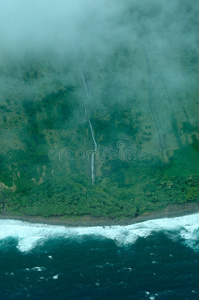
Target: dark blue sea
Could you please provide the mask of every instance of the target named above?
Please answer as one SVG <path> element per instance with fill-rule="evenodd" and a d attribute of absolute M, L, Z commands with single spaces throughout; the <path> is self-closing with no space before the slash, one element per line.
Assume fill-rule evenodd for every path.
<path fill-rule="evenodd" d="M 127 226 L 118 226 L 70 228 L 40 224 L 34 224 L 11 220 L 0 220 L 0 299 L 57 299 L 148 299 L 152 300 L 165 299 L 199 299 L 199 214 L 189 216 L 167 219 L 152 220 Z"/>

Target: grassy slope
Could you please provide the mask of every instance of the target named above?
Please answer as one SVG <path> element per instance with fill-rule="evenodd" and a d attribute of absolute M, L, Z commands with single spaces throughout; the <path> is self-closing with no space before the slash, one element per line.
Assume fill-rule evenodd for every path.
<path fill-rule="evenodd" d="M 183 133 L 185 137 L 188 132 L 192 140 L 192 144 L 182 142 L 167 163 L 163 162 L 161 157 L 148 151 L 144 157 L 138 157 L 138 153 L 154 144 L 153 138 L 156 133 L 153 123 L 140 103 L 147 93 L 148 86 L 145 82 L 136 96 L 127 82 L 123 78 L 119 88 L 117 87 L 118 73 L 124 73 L 126 62 L 131 57 L 122 48 L 116 54 L 115 52 L 104 70 L 95 65 L 95 76 L 92 80 L 87 76 L 87 84 L 95 84 L 88 104 L 89 112 L 94 129 L 99 148 L 99 158 L 96 162 L 97 181 L 95 186 L 91 184 L 90 165 L 90 158 L 86 154 L 93 146 L 88 124 L 84 117 L 83 99 L 81 84 L 73 65 L 69 63 L 57 65 L 52 64 L 50 58 L 28 59 L 27 63 L 7 61 L 2 69 L 2 77 L 4 85 L 1 89 L 1 129 L 2 135 L 0 145 L 0 170 L 1 193 L 0 199 L 1 207 L 11 213 L 46 216 L 58 215 L 77 216 L 87 215 L 96 216 L 109 216 L 115 218 L 136 216 L 143 213 L 162 209 L 169 204 L 181 203 L 198 201 L 199 189 L 199 168 L 197 163 L 199 155 L 199 142 L 194 134 L 196 128 L 188 124 Z M 117 144 L 121 140 L 124 144 L 123 150 L 132 150 L 136 146 L 136 157 L 122 156 Z M 177 132 L 175 127 L 179 124 L 174 124 L 170 136 L 174 136 L 177 142 L 182 138 L 182 133 Z"/>

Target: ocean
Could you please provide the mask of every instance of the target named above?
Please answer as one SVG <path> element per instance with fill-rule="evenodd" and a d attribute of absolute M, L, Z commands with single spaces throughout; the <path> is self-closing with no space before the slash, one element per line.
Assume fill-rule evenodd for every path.
<path fill-rule="evenodd" d="M 181 217 L 151 220 L 127 226 L 84 227 L 80 228 L 67 228 L 63 226 L 56 226 L 30 223 L 13 220 L 0 220 L 0 299 L 91 299 L 148 299 L 152 300 L 161 299 L 199 299 L 199 214 Z"/>

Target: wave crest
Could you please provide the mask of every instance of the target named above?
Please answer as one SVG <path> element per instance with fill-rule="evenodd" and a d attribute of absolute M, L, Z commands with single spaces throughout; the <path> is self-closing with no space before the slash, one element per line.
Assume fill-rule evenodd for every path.
<path fill-rule="evenodd" d="M 14 237 L 18 239 L 18 243 L 17 247 L 19 251 L 24 252 L 29 251 L 38 245 L 40 245 L 50 238 L 55 238 L 59 237 L 64 238 L 87 236 L 101 236 L 115 241 L 119 246 L 132 244 L 136 242 L 138 238 L 146 238 L 153 232 L 166 231 L 168 238 L 181 240 L 183 244 L 199 252 L 199 247 L 198 243 L 199 237 L 199 213 L 196 214 L 174 218 L 166 218 L 147 221 L 126 226 L 109 226 L 101 227 L 103 226 L 89 227 L 69 227 L 30 223 L 21 221 L 11 220 L 0 220 L 0 240 L 10 237 Z"/>

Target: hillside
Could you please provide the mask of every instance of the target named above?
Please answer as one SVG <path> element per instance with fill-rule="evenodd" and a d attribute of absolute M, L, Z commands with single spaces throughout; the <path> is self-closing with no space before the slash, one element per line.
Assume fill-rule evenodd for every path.
<path fill-rule="evenodd" d="M 160 5 L 155 5 L 155 10 L 140 10 L 126 1 L 123 13 L 106 25 L 107 33 L 97 27 L 93 30 L 86 23 L 81 31 L 82 39 L 56 48 L 46 46 L 42 48 L 17 50 L 1 51 L 0 68 L 1 85 L 0 90 L 0 200 L 1 210 L 14 214 L 49 216 L 108 216 L 113 218 L 132 217 L 148 212 L 161 210 L 171 204 L 179 204 L 199 201 L 199 135 L 198 126 L 199 104 L 199 56 L 196 37 L 198 25 L 193 6 L 181 5 L 178 11 L 178 19 L 173 18 L 176 7 L 169 17 Z M 95 182 L 92 182 L 92 158 L 94 168 Z M 94 138 L 97 144 L 97 151 L 94 152 Z M 119 29 L 120 39 L 115 33 Z M 94 39 L 96 33 L 100 35 Z"/>

